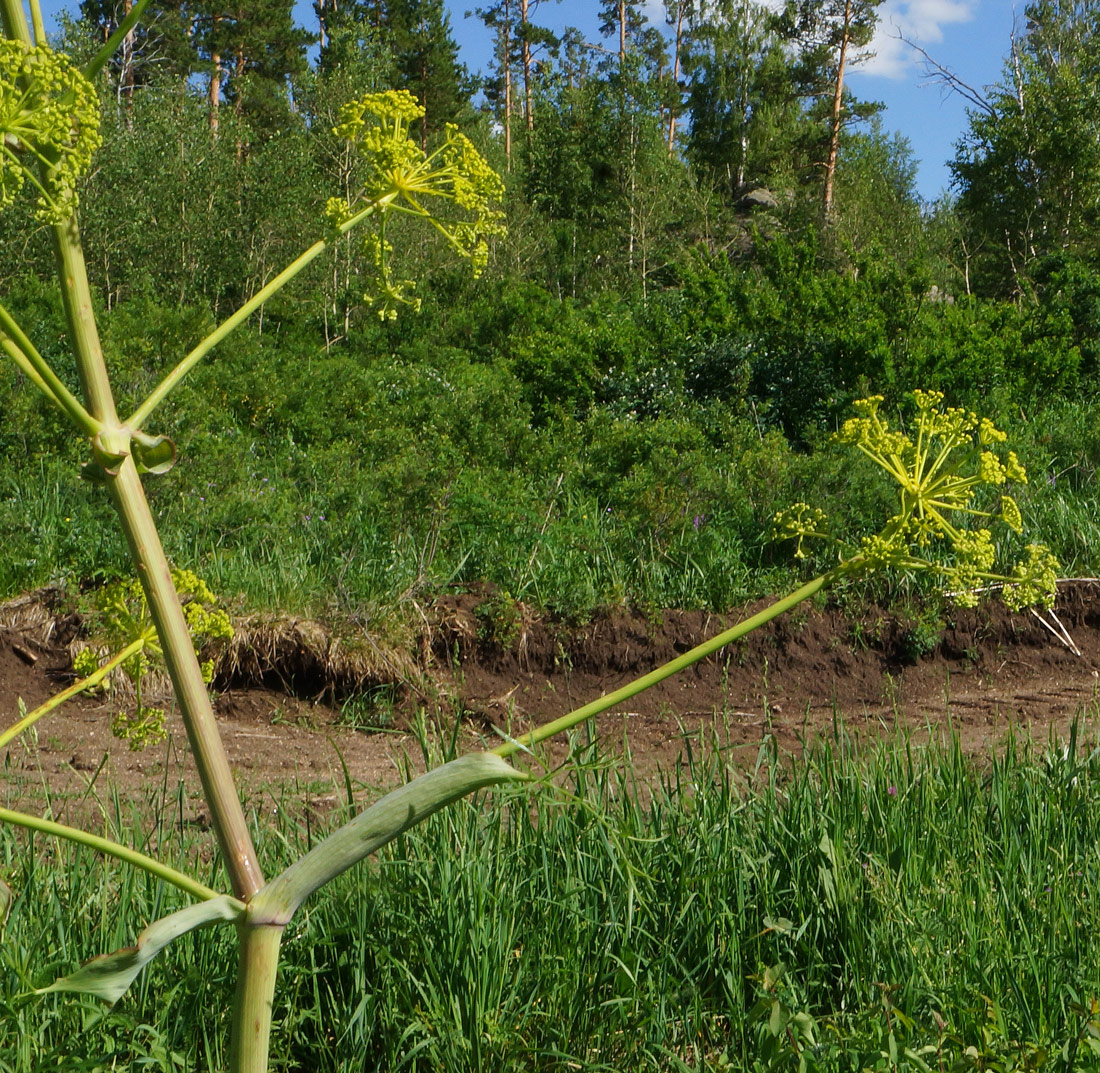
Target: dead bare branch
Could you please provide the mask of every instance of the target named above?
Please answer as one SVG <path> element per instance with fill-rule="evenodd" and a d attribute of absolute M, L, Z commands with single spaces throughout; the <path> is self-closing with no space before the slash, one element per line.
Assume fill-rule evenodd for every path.
<path fill-rule="evenodd" d="M 964 80 L 952 70 L 939 62 L 917 43 L 907 38 L 899 31 L 896 37 L 919 54 L 923 60 L 927 81 L 921 85 L 939 85 L 943 94 L 957 93 L 967 101 L 993 118 L 998 116 L 993 104 L 980 90 Z"/>

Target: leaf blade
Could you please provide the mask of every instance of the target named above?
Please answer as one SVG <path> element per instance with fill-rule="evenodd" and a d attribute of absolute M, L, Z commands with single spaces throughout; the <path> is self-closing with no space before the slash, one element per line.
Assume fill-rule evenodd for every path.
<path fill-rule="evenodd" d="M 39 994 L 62 991 L 70 991 L 94 995 L 113 1004 L 123 995 L 143 968 L 173 940 L 197 928 L 220 923 L 235 923 L 244 918 L 245 905 L 227 894 L 217 898 L 193 904 L 152 923 L 139 934 L 136 945 L 91 959 L 75 972 L 35 992 Z"/>
<path fill-rule="evenodd" d="M 432 770 L 390 793 L 340 828 L 260 890 L 249 902 L 249 923 L 285 925 L 306 898 L 322 886 L 433 813 L 476 790 L 508 781 L 520 781 L 529 778 L 492 753 L 473 753 L 459 758 Z"/>

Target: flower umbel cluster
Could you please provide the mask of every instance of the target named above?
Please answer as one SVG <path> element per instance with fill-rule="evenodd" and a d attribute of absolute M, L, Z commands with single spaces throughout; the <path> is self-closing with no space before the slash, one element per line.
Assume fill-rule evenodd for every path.
<path fill-rule="evenodd" d="M 95 600 L 102 632 L 109 648 L 122 648 L 139 639 L 144 642 L 143 647 L 120 666 L 132 686 L 136 697 L 136 709 L 133 713 L 117 712 L 112 722 L 112 731 L 136 750 L 165 737 L 163 710 L 144 705 L 141 686 L 145 676 L 155 665 L 162 653 L 141 583 L 135 579 L 120 579 L 109 584 L 99 591 Z M 172 570 L 172 577 L 197 654 L 207 641 L 232 639 L 233 631 L 228 614 L 216 605 L 216 598 L 204 581 L 190 570 Z M 99 660 L 91 648 L 84 648 L 74 660 L 74 670 L 83 678 L 98 668 Z M 214 666 L 212 659 L 200 663 L 204 679 L 208 684 L 213 680 Z"/>
<path fill-rule="evenodd" d="M 503 195 L 503 183 L 465 135 L 448 123 L 442 143 L 429 154 L 410 138 L 410 124 L 423 117 L 425 111 L 412 94 L 403 90 L 392 90 L 356 98 L 343 106 L 334 133 L 349 142 L 364 156 L 367 177 L 352 199 L 331 198 L 324 213 L 332 226 L 340 230 L 363 214 L 374 213 L 379 221 L 379 233 L 366 239 L 367 249 L 378 270 L 380 287 L 378 295 L 364 295 L 383 319 L 394 319 L 401 304 L 419 309 L 420 300 L 412 296 L 413 283 L 393 280 L 389 271 L 391 248 L 385 237 L 386 218 L 392 211 L 426 220 L 442 234 L 458 255 L 469 259 L 476 277 L 487 265 L 490 238 L 504 233 L 503 212 L 497 208 Z M 463 215 L 459 220 L 441 220 L 427 204 L 430 197 L 451 202 Z"/>
<path fill-rule="evenodd" d="M 38 192 L 37 217 L 44 222 L 58 224 L 68 218 L 77 205 L 77 181 L 88 168 L 100 143 L 98 98 L 91 82 L 63 55 L 42 44 L 29 48 L 16 41 L 0 38 L 0 130 L 3 139 L 0 148 L 0 209 L 8 206 L 27 182 Z"/>
<path fill-rule="evenodd" d="M 917 390 L 913 395 L 918 413 L 911 433 L 890 427 L 880 412 L 882 396 L 872 396 L 854 404 L 858 416 L 847 420 L 833 440 L 856 448 L 892 477 L 898 486 L 899 508 L 878 534 L 863 538 L 858 548 L 848 549 L 840 567 L 844 572 L 885 567 L 936 571 L 959 604 L 976 604 L 975 589 L 1002 584 L 1005 602 L 1016 609 L 1033 604 L 1052 606 L 1059 563 L 1044 545 L 1029 544 L 1027 557 L 1006 573 L 995 570 L 996 553 L 990 528 L 967 526 L 967 520 L 980 519 L 1003 523 L 1016 532 L 1022 532 L 1022 518 L 1016 501 L 1002 490 L 1008 483 L 1026 484 L 1027 476 L 1015 453 L 1002 448 L 1007 436 L 989 421 L 967 410 L 943 407 L 943 393 Z M 799 504 L 774 516 L 773 537 L 798 539 L 796 555 L 800 555 L 803 537 L 823 535 L 825 517 L 821 511 Z M 982 488 L 994 490 L 998 500 L 995 509 L 980 509 L 977 497 Z"/>

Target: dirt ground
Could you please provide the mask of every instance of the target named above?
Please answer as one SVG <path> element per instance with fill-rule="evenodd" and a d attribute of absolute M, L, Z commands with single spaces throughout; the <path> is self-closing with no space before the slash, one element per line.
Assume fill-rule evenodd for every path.
<path fill-rule="evenodd" d="M 902 728 L 920 737 L 953 729 L 968 750 L 983 751 L 1015 725 L 1039 740 L 1064 731 L 1079 713 L 1095 723 L 1100 685 L 1100 580 L 1063 582 L 1053 617 L 1009 613 L 998 601 L 974 610 L 948 610 L 940 622 L 908 619 L 867 607 L 854 616 L 832 607 L 797 610 L 598 719 L 598 732 L 614 751 L 629 748 L 635 769 L 644 777 L 671 766 L 689 741 L 714 735 L 735 763 L 752 764 L 769 735 L 789 755 L 842 721 L 849 734 L 865 742 Z M 447 596 L 425 615 L 423 632 L 399 659 L 377 659 L 353 681 L 331 653 L 336 642 L 317 623 L 287 622 L 278 627 L 280 642 L 220 656 L 216 708 L 231 763 L 245 794 L 255 802 L 292 793 L 318 809 L 343 799 L 349 777 L 357 795 L 398 783 L 407 767 L 422 767 L 422 749 L 411 727 L 418 709 L 437 734 L 458 731 L 467 748 L 539 724 L 629 682 L 764 606 L 761 602 L 728 616 L 672 611 L 653 616 L 616 611 L 578 628 L 542 620 L 521 606 L 502 608 L 482 590 Z M 168 740 L 137 753 L 111 735 L 110 720 L 118 699 L 77 698 L 0 753 L 8 783 L 85 795 L 110 784 L 124 795 L 149 793 L 182 775 L 194 811 L 188 822 L 205 823 L 181 722 L 170 710 Z M 30 710 L 72 681 L 71 652 L 81 643 L 82 621 L 48 591 L 0 605 L 0 727 L 16 721 L 19 698 Z"/>

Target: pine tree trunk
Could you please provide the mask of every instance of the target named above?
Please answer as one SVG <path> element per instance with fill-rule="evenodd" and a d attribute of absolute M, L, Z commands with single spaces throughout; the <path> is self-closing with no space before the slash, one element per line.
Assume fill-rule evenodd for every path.
<path fill-rule="evenodd" d="M 220 52 L 214 50 L 211 54 L 211 61 L 212 67 L 208 87 L 209 124 L 211 131 L 216 133 L 218 129 L 219 112 L 221 93 L 221 85 L 222 69 Z M 212 19 L 212 36 L 216 37 L 218 27 L 221 20 L 220 16 L 214 15 Z"/>
<path fill-rule="evenodd" d="M 221 72 L 220 53 L 213 53 L 211 57 L 213 68 L 211 72 L 208 90 L 209 120 L 210 129 L 215 133 L 218 129 L 218 121 L 220 102 Z"/>
<path fill-rule="evenodd" d="M 619 61 L 620 75 L 624 72 L 625 68 L 626 52 L 626 29 L 627 25 L 626 6 L 626 0 L 618 0 L 619 34 Z"/>
<path fill-rule="evenodd" d="M 125 98 L 128 110 L 132 105 L 135 83 L 135 30 L 132 28 L 125 36 L 119 53 L 121 66 L 119 85 L 121 95 Z M 133 6 L 132 0 L 124 0 L 123 7 L 123 19 L 129 17 Z M 131 124 L 132 120 L 128 113 L 127 122 L 128 128 Z"/>
<path fill-rule="evenodd" d="M 847 49 L 849 44 L 852 0 L 846 0 L 843 29 L 841 39 L 832 113 L 832 119 L 828 157 L 826 167 L 823 201 L 824 214 L 826 221 L 831 219 L 833 211 L 833 201 L 834 181 L 842 117 L 843 91 Z"/>
<path fill-rule="evenodd" d="M 507 169 L 511 171 L 512 153 L 512 135 L 511 131 L 512 109 L 511 31 L 510 18 L 510 0 L 504 0 L 503 43 L 503 52 L 502 59 L 504 82 L 504 135 L 506 162 Z"/>
<path fill-rule="evenodd" d="M 674 59 L 672 75 L 674 90 L 678 98 L 679 94 L 680 63 L 683 34 L 683 24 L 685 4 L 683 0 L 678 0 L 676 28 L 674 47 Z M 672 155 L 674 147 L 677 108 L 674 104 L 670 109 L 668 125 L 667 145 L 668 155 Z"/>
<path fill-rule="evenodd" d="M 531 50 L 528 32 L 528 14 L 529 0 L 520 0 L 520 6 L 522 37 L 522 55 L 524 90 L 524 112 L 527 131 L 533 131 L 532 85 L 531 70 Z"/>

